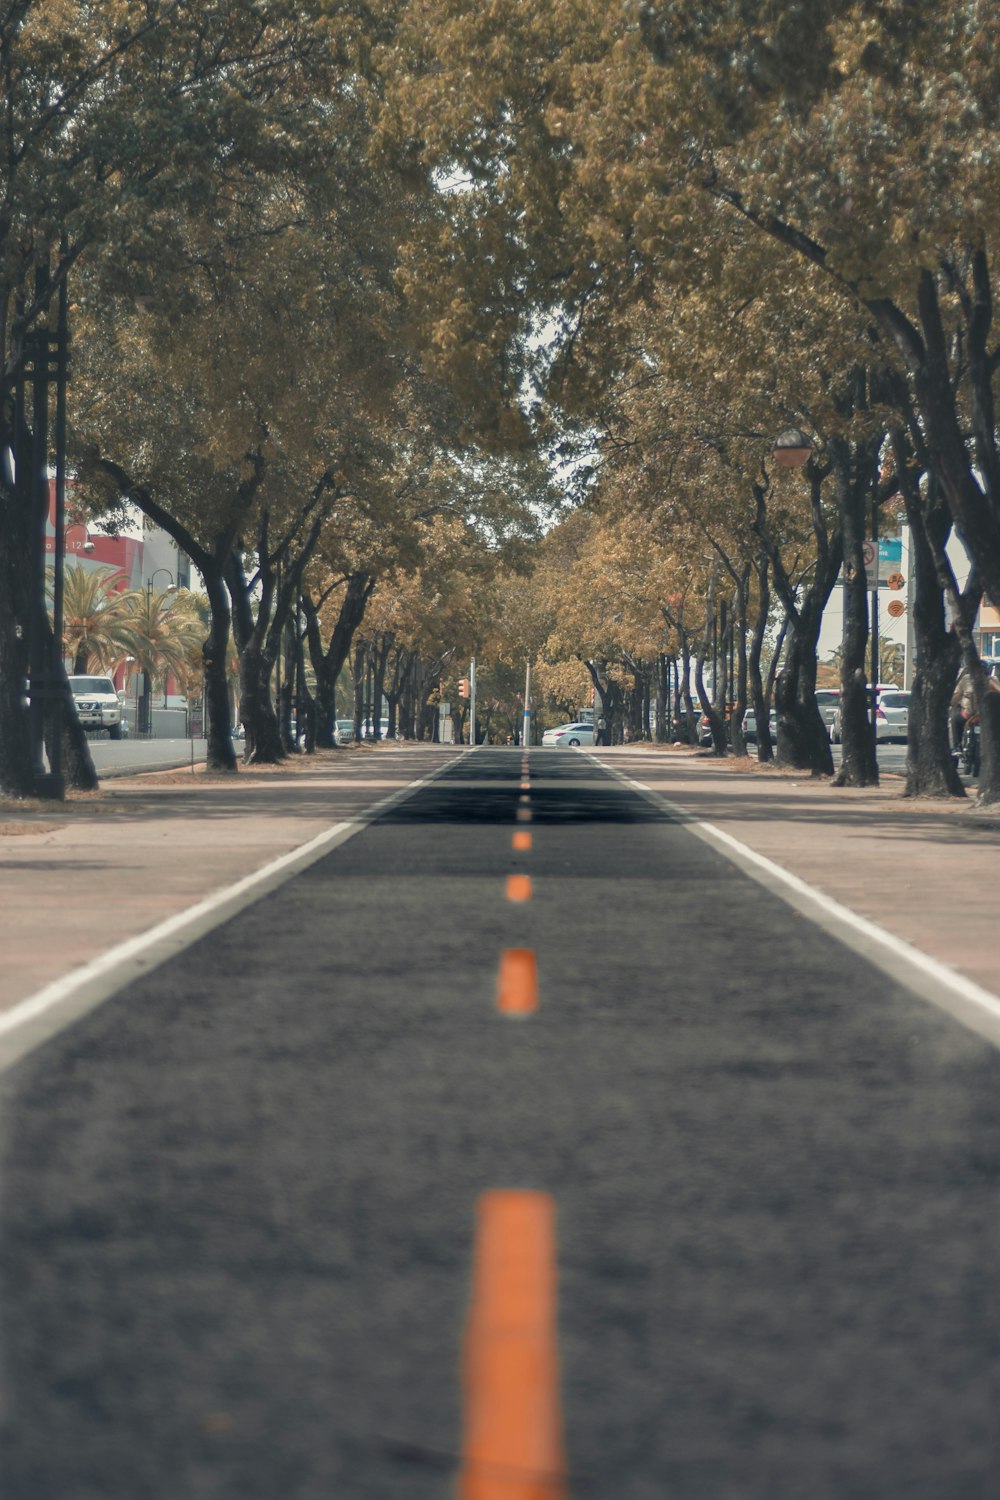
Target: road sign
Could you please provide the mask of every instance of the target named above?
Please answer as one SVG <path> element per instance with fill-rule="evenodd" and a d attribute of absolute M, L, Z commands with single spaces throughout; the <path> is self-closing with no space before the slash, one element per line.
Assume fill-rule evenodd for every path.
<path fill-rule="evenodd" d="M 898 618 L 902 616 L 905 612 L 906 606 L 903 600 L 894 598 L 889 601 L 887 605 L 887 612 L 891 617 Z M 893 586 L 890 579 L 890 586 Z"/>
<path fill-rule="evenodd" d="M 890 590 L 902 590 L 905 586 L 905 579 L 902 573 L 898 572 L 892 572 L 887 579 L 887 583 Z"/>
<path fill-rule="evenodd" d="M 866 570 L 870 569 L 875 565 L 877 553 L 877 547 L 875 542 L 870 540 L 865 540 L 862 544 L 862 560 Z"/>

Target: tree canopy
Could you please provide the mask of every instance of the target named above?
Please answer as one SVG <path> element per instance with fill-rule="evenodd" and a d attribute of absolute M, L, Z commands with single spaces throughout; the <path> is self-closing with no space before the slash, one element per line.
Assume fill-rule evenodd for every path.
<path fill-rule="evenodd" d="M 848 601 L 840 668 L 847 713 L 846 777 L 875 775 L 866 724 L 864 534 L 891 504 L 904 507 L 917 556 L 918 707 L 910 790 L 956 793 L 943 733 L 945 692 L 961 653 L 983 687 L 972 627 L 981 590 L 1000 599 L 1000 469 L 994 387 L 1000 358 L 992 329 L 1000 100 L 991 15 L 982 0 L 937 9 L 884 0 L 868 5 L 568 0 L 336 3 L 44 5 L 22 0 L 0 23 L 7 57 L 4 201 L 0 213 L 0 306 L 4 343 L 3 448 L 23 453 L 32 427 L 22 383 L 28 338 L 72 277 L 72 458 L 99 506 L 127 499 L 165 526 L 202 569 L 209 601 L 208 678 L 224 653 L 233 615 L 246 701 L 267 716 L 277 642 L 302 609 L 318 695 L 371 610 L 366 640 L 384 665 L 492 649 L 499 663 L 496 702 L 514 692 L 514 658 L 538 654 L 564 704 L 586 678 L 643 699 L 621 711 L 644 733 L 652 697 L 671 705 L 696 685 L 721 752 L 729 719 L 769 688 L 760 653 L 780 635 L 785 647 L 776 682 L 779 758 L 827 771 L 830 755 L 812 701 L 818 621 L 838 574 Z M 0 482 L 0 782 L 21 793 L 29 786 L 20 688 L 29 600 L 17 572 L 31 501 L 9 473 Z M 769 457 L 777 432 L 801 428 L 813 456 L 802 475 L 782 476 Z M 986 715 L 981 794 L 1000 797 L 1000 725 Z M 961 590 L 945 549 L 953 527 L 973 563 Z M 221 686 L 214 765 L 233 765 Z M 684 675 L 665 689 L 663 659 Z"/>

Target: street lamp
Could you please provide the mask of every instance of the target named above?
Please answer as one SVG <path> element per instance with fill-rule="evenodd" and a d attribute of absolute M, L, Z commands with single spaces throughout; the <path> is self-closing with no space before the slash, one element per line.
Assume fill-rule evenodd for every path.
<path fill-rule="evenodd" d="M 778 467 L 798 468 L 804 466 L 810 458 L 812 449 L 808 438 L 797 428 L 790 428 L 779 434 L 774 443 L 772 456 Z"/>
<path fill-rule="evenodd" d="M 151 682 L 149 670 L 144 668 L 143 677 L 143 694 L 142 701 L 143 707 L 141 727 L 137 725 L 138 734 L 151 735 L 152 730 L 151 713 Z M 163 592 L 168 593 L 176 592 L 177 586 L 171 570 L 165 567 L 159 567 L 151 573 L 146 584 L 147 608 L 147 624 L 151 619 L 151 611 L 154 580 L 158 574 L 164 573 L 171 581 Z"/>

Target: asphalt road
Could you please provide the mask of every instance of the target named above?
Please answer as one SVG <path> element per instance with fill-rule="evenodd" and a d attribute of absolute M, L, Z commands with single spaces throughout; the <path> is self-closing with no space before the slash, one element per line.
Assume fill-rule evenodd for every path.
<path fill-rule="evenodd" d="M 24 1060 L 3 1081 L 3 1494 L 7 1500 L 431 1500 L 803 1500 L 994 1500 L 1000 1473 L 997 1254 L 1000 1165 L 1000 1055 L 792 912 L 581 753 L 533 750 L 525 788 L 519 750 L 484 750 L 465 758 L 354 839 Z"/>
<path fill-rule="evenodd" d="M 143 771 L 175 768 L 189 763 L 192 753 L 190 740 L 134 739 L 114 742 L 102 737 L 91 737 L 90 746 L 96 769 L 102 778 L 133 774 Z M 878 763 L 883 772 L 906 775 L 906 745 L 884 742 L 878 746 Z M 195 763 L 205 760 L 206 740 L 197 738 L 192 745 Z M 840 746 L 834 746 L 834 762 L 839 765 Z M 236 742 L 237 755 L 242 754 L 242 746 Z"/>
<path fill-rule="evenodd" d="M 90 751 L 98 774 L 102 778 L 153 770 L 169 769 L 189 764 L 192 759 L 197 763 L 205 759 L 207 743 L 203 738 L 190 739 L 130 738 L 115 742 L 102 736 L 89 736 Z"/>

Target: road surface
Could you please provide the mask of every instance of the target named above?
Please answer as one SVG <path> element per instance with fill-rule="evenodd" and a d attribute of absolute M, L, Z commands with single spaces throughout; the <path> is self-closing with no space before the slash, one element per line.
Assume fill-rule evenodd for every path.
<path fill-rule="evenodd" d="M 593 759 L 577 752 L 484 750 L 462 757 L 348 842 L 30 1055 L 3 1078 L 4 1459 L 0 1487 L 7 1500 L 341 1500 L 588 1500 L 995 1500 L 998 1472 L 997 1184 L 1000 1177 L 1000 1055 L 808 923 Z"/>
<path fill-rule="evenodd" d="M 101 778 L 139 772 L 175 768 L 193 762 L 197 764 L 205 759 L 207 743 L 203 738 L 194 739 L 130 738 L 116 742 L 103 737 L 91 736 L 88 741 L 95 768 Z"/>

